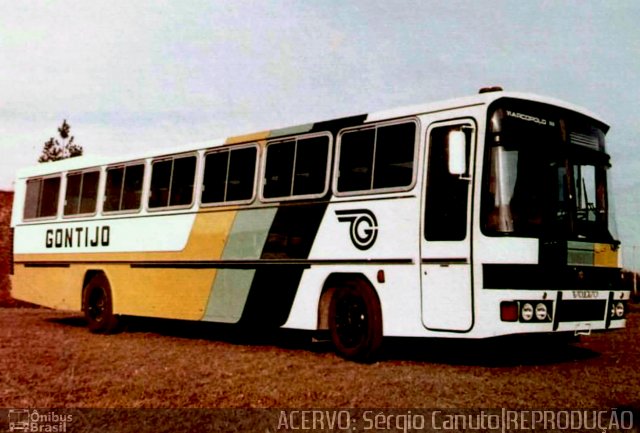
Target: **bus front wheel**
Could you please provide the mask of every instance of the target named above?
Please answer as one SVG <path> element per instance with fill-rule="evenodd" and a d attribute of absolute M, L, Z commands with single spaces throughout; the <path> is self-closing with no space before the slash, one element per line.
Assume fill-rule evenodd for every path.
<path fill-rule="evenodd" d="M 110 287 L 108 280 L 103 274 L 96 274 L 90 281 L 84 289 L 83 304 L 83 309 L 89 330 L 94 333 L 112 333 L 116 331 L 118 327 L 118 317 L 113 314 L 113 306 Z"/>
<path fill-rule="evenodd" d="M 354 283 L 337 287 L 332 295 L 329 307 L 329 328 L 331 339 L 338 353 L 348 359 L 365 362 L 371 360 L 382 343 L 382 318 L 379 300 L 373 289 L 363 283 Z"/>

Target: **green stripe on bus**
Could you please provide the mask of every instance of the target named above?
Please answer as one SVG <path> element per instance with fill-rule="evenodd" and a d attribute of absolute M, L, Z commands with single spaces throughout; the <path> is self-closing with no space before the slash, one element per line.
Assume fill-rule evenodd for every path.
<path fill-rule="evenodd" d="M 202 320 L 229 323 L 235 323 L 240 320 L 251 286 L 256 269 L 219 269 L 214 280 L 206 311 Z M 222 254 L 222 260 L 259 260 L 277 209 L 273 208 L 244 210 L 238 211 Z"/>
<path fill-rule="evenodd" d="M 312 130 L 314 124 L 310 123 L 310 124 L 301 125 L 290 127 L 283 128 L 271 131 L 268 138 L 275 138 L 290 135 L 301 134 L 306 133 Z"/>

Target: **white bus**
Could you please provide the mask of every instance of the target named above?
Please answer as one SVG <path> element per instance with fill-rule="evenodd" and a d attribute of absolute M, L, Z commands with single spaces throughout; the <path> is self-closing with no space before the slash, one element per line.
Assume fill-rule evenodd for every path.
<path fill-rule="evenodd" d="M 127 157 L 79 157 L 22 169 L 17 176 L 12 221 L 14 232 L 13 297 L 52 308 L 83 311 L 92 332 L 114 331 L 120 316 L 144 316 L 329 332 L 338 353 L 347 358 L 368 359 L 388 336 L 478 339 L 513 334 L 570 334 L 624 328 L 629 293 L 621 287 L 620 244 L 612 230 L 607 181 L 610 159 L 605 150 L 606 123 L 582 108 L 544 97 L 489 89 L 471 97 L 326 121 Z"/>

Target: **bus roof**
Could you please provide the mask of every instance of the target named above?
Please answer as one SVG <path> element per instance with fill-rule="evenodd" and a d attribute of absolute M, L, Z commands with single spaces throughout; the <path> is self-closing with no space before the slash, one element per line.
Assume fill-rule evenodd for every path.
<path fill-rule="evenodd" d="M 39 164 L 18 170 L 17 177 L 22 178 L 37 176 L 45 176 L 49 174 L 61 172 L 121 163 L 168 155 L 191 152 L 221 146 L 225 144 L 248 142 L 275 138 L 296 133 L 303 133 L 311 130 L 315 123 L 310 123 L 292 127 L 282 128 L 244 135 L 232 136 L 225 139 L 217 139 L 183 145 L 176 147 L 170 147 L 124 155 L 110 156 L 102 156 L 92 155 L 70 158 L 59 161 Z M 527 93 L 492 91 L 471 96 L 408 106 L 375 112 L 361 116 L 366 123 L 388 120 L 404 117 L 475 106 L 487 105 L 498 99 L 506 97 L 527 100 L 549 104 L 577 112 L 587 116 L 601 123 L 606 124 L 599 116 L 581 107 L 553 98 Z M 349 119 L 346 117 L 333 120 Z"/>

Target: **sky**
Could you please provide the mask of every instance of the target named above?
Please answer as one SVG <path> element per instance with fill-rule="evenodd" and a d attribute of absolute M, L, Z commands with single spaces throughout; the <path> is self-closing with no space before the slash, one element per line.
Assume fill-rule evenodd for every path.
<path fill-rule="evenodd" d="M 499 85 L 508 90 L 536 93 L 565 100 L 597 113 L 612 126 L 607 138 L 613 165 L 610 178 L 620 237 L 625 245 L 625 260 L 640 264 L 640 160 L 636 153 L 640 134 L 640 84 L 640 2 L 629 0 L 593 1 L 504 1 L 366 0 L 245 1 L 183 0 L 41 1 L 0 2 L 0 189 L 11 190 L 16 168 L 35 164 L 46 140 L 55 135 L 63 119 L 67 119 L 77 142 L 84 147 L 85 154 L 116 154 L 150 150 L 235 135 L 474 94 L 482 86 Z"/>

